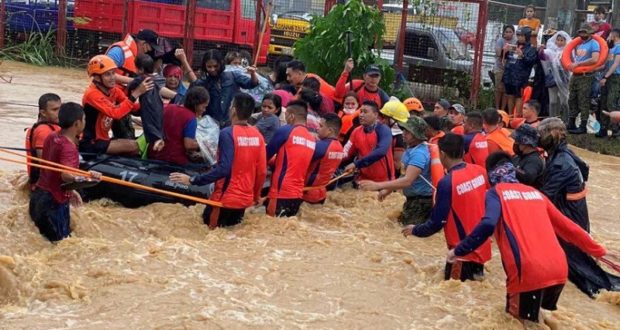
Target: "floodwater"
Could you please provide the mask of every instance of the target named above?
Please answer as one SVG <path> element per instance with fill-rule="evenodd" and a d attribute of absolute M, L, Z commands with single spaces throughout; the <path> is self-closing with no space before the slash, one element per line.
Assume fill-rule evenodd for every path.
<path fill-rule="evenodd" d="M 303 206 L 299 218 L 275 219 L 264 216 L 261 209 L 251 210 L 243 224 L 231 229 L 208 230 L 201 220 L 202 206 L 184 207 L 180 205 L 157 204 L 133 210 L 102 200 L 72 210 L 73 237 L 54 245 L 42 238 L 28 216 L 28 200 L 24 185 L 26 179 L 22 169 L 1 164 L 0 186 L 0 329 L 117 329 L 122 328 L 151 329 L 294 328 L 330 329 L 520 329 L 519 323 L 504 313 L 505 278 L 496 248 L 493 260 L 486 265 L 486 279 L 482 282 L 442 281 L 446 248 L 442 233 L 428 239 L 403 238 L 396 222 L 403 198 L 396 193 L 380 204 L 374 194 L 348 190 L 331 193 L 325 206 Z M 5 61 L 0 67 L 0 75 L 13 74 L 13 84 L 0 83 L 0 124 L 2 143 L 18 147 L 23 143 L 23 130 L 35 117 L 36 109 L 10 103 L 34 103 L 42 92 L 57 92 L 67 101 L 78 101 L 87 81 L 80 71 L 42 68 Z M 620 251 L 620 197 L 616 185 L 620 171 L 620 160 L 583 151 L 578 151 L 592 167 L 589 200 L 593 236 L 611 250 Z M 604 292 L 594 301 L 567 283 L 555 316 L 563 329 L 620 329 L 620 294 Z"/>

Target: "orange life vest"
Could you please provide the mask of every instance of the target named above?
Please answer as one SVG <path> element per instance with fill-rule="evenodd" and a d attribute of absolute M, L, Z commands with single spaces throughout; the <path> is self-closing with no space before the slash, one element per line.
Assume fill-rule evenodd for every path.
<path fill-rule="evenodd" d="M 427 143 L 431 159 L 430 164 L 431 179 L 433 187 L 435 188 L 433 194 L 433 201 L 434 201 L 439 181 L 443 178 L 445 174 L 445 170 L 440 160 L 440 154 L 439 149 L 437 144 Z"/>

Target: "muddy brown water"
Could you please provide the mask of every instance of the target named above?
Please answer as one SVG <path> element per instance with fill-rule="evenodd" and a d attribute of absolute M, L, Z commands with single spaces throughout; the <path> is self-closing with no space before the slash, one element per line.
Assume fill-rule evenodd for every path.
<path fill-rule="evenodd" d="M 348 190 L 331 193 L 325 206 L 303 206 L 299 218 L 274 219 L 264 216 L 262 209 L 250 210 L 243 224 L 231 229 L 208 230 L 201 220 L 202 206 L 184 207 L 180 205 L 156 204 L 137 209 L 126 209 L 107 201 L 99 201 L 72 209 L 73 237 L 53 245 L 40 236 L 28 215 L 28 203 L 23 168 L 0 163 L 0 329 L 98 329 L 102 328 L 173 329 L 270 328 L 354 329 L 519 329 L 520 325 L 504 312 L 505 278 L 497 250 L 486 268 L 486 279 L 482 282 L 442 281 L 446 247 L 442 233 L 428 239 L 403 238 L 395 221 L 404 199 L 396 193 L 380 204 L 374 194 Z M 3 145 L 23 146 L 23 131 L 35 118 L 36 108 L 14 104 L 35 104 L 40 94 L 55 91 L 66 101 L 79 101 L 88 82 L 83 71 L 37 67 L 5 61 L 0 67 L 0 75 L 13 77 L 12 84 L 0 83 L 0 128 Z M 593 236 L 611 250 L 620 251 L 620 195 L 617 190 L 620 160 L 578 150 L 592 168 L 589 201 Z M 555 315 L 563 329 L 620 329 L 620 294 L 604 292 L 594 301 L 567 284 Z"/>

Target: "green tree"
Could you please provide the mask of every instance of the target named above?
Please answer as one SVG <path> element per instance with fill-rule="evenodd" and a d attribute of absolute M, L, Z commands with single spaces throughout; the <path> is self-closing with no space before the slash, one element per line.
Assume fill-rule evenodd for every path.
<path fill-rule="evenodd" d="M 352 53 L 356 66 L 353 72 L 353 76 L 361 76 L 365 67 L 370 64 L 376 64 L 382 69 L 382 76 L 381 87 L 389 91 L 395 76 L 394 70 L 387 61 L 376 56 L 372 51 L 375 45 L 381 48 L 385 26 L 380 11 L 365 5 L 362 0 L 351 0 L 344 4 L 335 5 L 325 17 L 312 16 L 310 32 L 306 36 L 295 43 L 295 57 L 304 62 L 309 72 L 316 73 L 332 84 L 336 83 L 342 71 L 344 63 L 348 57 L 347 48 L 347 32 L 350 31 L 352 42 Z"/>

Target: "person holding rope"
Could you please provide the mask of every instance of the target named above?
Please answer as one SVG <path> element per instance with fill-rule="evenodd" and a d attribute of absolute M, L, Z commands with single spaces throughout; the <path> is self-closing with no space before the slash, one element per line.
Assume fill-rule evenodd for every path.
<path fill-rule="evenodd" d="M 436 196 L 436 201 L 429 220 L 419 225 L 409 225 L 402 229 L 403 236 L 429 237 L 443 229 L 448 249 L 454 249 L 464 237 L 469 234 L 480 221 L 484 214 L 485 193 L 489 186 L 486 176 L 486 169 L 480 166 L 463 162 L 464 146 L 464 138 L 460 135 L 453 133 L 449 133 L 439 140 L 440 159 L 444 168 L 448 169 L 448 173 L 439 181 Z M 480 247 L 460 261 L 453 263 L 446 263 L 444 280 L 452 279 L 464 281 L 469 280 L 482 280 L 484 276 L 484 264 L 491 259 L 491 243 L 488 239 Z"/>
<path fill-rule="evenodd" d="M 81 197 L 77 191 L 63 189 L 63 183 L 71 183 L 89 181 L 98 181 L 101 176 L 98 172 L 90 171 L 90 177 L 77 176 L 66 172 L 61 173 L 53 171 L 42 169 L 34 190 L 30 197 L 29 214 L 42 235 L 52 242 L 58 241 L 68 237 L 71 233 L 70 222 L 70 203 L 77 205 L 82 203 Z M 78 141 L 77 137 L 81 134 L 85 126 L 85 115 L 81 105 L 74 103 L 65 103 L 60 108 L 58 115 L 58 120 L 61 131 L 51 133 L 45 141 L 42 154 L 42 159 L 70 167 L 79 168 L 79 155 L 77 147 Z"/>
<path fill-rule="evenodd" d="M 43 147 L 46 139 L 51 133 L 59 131 L 58 120 L 59 110 L 61 106 L 61 97 L 52 93 L 46 93 L 40 97 L 38 102 L 39 110 L 37 122 L 30 128 L 26 132 L 25 148 L 28 156 L 42 157 Z M 33 189 L 39 177 L 40 171 L 38 168 L 28 166 L 27 170 L 29 178 L 29 182 Z"/>
<path fill-rule="evenodd" d="M 557 237 L 571 243 L 574 248 L 595 257 L 600 258 L 608 254 L 605 248 L 592 239 L 588 233 L 561 213 L 544 194 L 534 188 L 518 183 L 515 170 L 509 155 L 503 152 L 498 152 L 489 156 L 486 166 L 492 188 L 487 191 L 485 197 L 485 212 L 481 221 L 468 236 L 463 238 L 459 244 L 447 253 L 447 262 L 454 263 L 469 255 L 483 245 L 494 232 L 507 278 L 506 285 L 506 312 L 514 316 L 527 328 L 542 320 L 553 329 L 557 329 L 557 321 L 552 318 L 549 311 L 556 310 L 558 301 L 566 282 L 568 270 L 566 258 Z"/>
<path fill-rule="evenodd" d="M 395 190 L 402 189 L 403 193 L 406 197 L 402 213 L 398 220 L 404 225 L 415 224 L 420 224 L 426 221 L 430 217 L 432 206 L 433 188 L 431 183 L 431 155 L 426 140 L 426 134 L 427 124 L 422 118 L 415 116 L 409 118 L 407 122 L 398 122 L 398 124 L 403 130 L 403 136 L 408 148 L 403 156 L 402 177 L 388 181 L 379 182 L 368 180 L 363 180 L 359 182 L 360 188 L 367 191 L 378 191 L 378 199 L 381 201 Z"/>
<path fill-rule="evenodd" d="M 171 181 L 187 185 L 206 185 L 215 182 L 215 189 L 210 199 L 222 203 L 222 207 L 207 205 L 203 213 L 203 221 L 211 228 L 232 226 L 240 223 L 245 213 L 246 208 L 259 203 L 261 190 L 266 176 L 266 153 L 264 139 L 256 127 L 249 126 L 247 122 L 254 110 L 254 100 L 249 94 L 239 93 L 234 96 L 231 107 L 231 126 L 225 128 L 220 131 L 218 147 L 218 164 L 208 172 L 199 176 L 191 177 L 182 173 L 173 173 L 169 176 Z M 201 87 L 193 87 L 191 91 Z"/>

